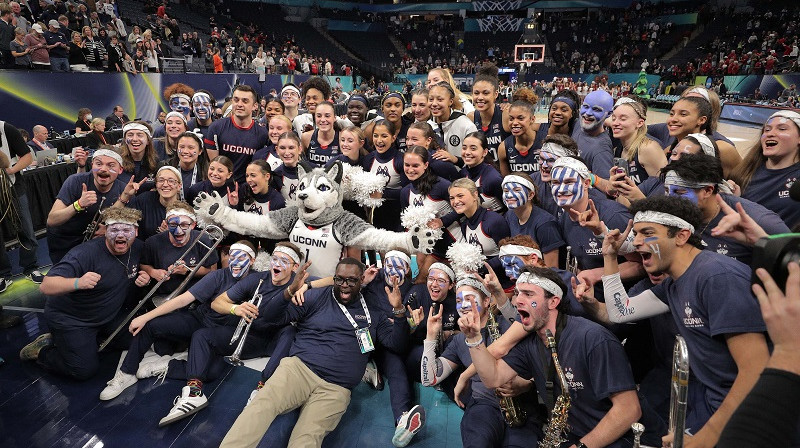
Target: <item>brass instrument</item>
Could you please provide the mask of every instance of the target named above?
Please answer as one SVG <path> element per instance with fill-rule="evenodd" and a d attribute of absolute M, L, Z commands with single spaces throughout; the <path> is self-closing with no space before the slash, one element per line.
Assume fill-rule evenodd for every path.
<path fill-rule="evenodd" d="M 642 448 L 641 441 L 641 436 L 644 432 L 645 429 L 643 424 L 637 422 L 632 424 L 631 428 L 634 435 L 633 448 Z"/>
<path fill-rule="evenodd" d="M 544 429 L 544 439 L 539 442 L 539 448 L 557 448 L 566 440 L 565 436 L 568 431 L 567 419 L 571 401 L 566 377 L 560 365 L 557 353 L 557 347 L 555 338 L 550 330 L 546 330 L 547 346 L 551 353 L 553 365 L 558 378 L 561 389 L 561 394 L 557 397 L 549 420 Z"/>
<path fill-rule="evenodd" d="M 103 196 L 99 204 L 98 209 L 95 214 L 92 220 L 87 227 L 84 233 L 84 237 L 83 242 L 91 240 L 94 236 L 97 230 L 101 220 L 102 208 L 103 203 L 106 199 L 106 196 Z"/>
<path fill-rule="evenodd" d="M 677 335 L 673 353 L 673 362 L 669 422 L 669 430 L 673 435 L 672 448 L 682 448 L 684 443 L 685 422 L 687 405 L 689 374 L 689 358 L 688 349 L 684 338 Z"/>
<path fill-rule="evenodd" d="M 571 246 L 566 246 L 566 251 L 565 270 L 572 273 L 574 275 L 578 275 L 579 271 L 577 258 L 572 256 L 571 251 Z"/>
<path fill-rule="evenodd" d="M 233 354 L 224 358 L 226 362 L 237 367 L 243 365 L 241 358 L 242 351 L 248 334 L 253 321 L 247 322 L 244 316 L 242 317 L 239 322 L 235 331 L 230 341 L 229 345 L 233 345 L 238 340 L 240 340 Z M 263 279 L 260 279 L 252 297 L 248 303 L 252 303 L 258 308 L 262 302 L 263 296 L 258 293 L 263 282 Z"/>
<path fill-rule="evenodd" d="M 527 419 L 527 413 L 519 404 L 515 397 L 503 397 L 496 393 L 499 399 L 499 403 L 502 415 L 506 423 L 511 427 L 520 427 L 524 425 Z M 487 328 L 492 342 L 497 340 L 500 336 L 498 323 L 495 316 L 496 306 L 492 304 L 488 311 L 488 317 Z"/>
<path fill-rule="evenodd" d="M 197 244 L 202 245 L 207 251 L 194 267 L 189 268 L 186 277 L 182 282 L 165 300 L 165 302 L 175 297 L 186 287 L 197 271 L 216 248 L 223 239 L 225 235 L 220 227 L 213 225 L 208 225 L 189 246 L 175 263 L 172 264 L 167 271 L 167 275 L 157 282 L 144 298 L 139 301 L 139 302 L 120 324 L 100 346 L 98 352 L 103 350 L 113 339 L 128 323 L 148 300 L 152 298 L 158 289 L 169 277 L 178 266 L 185 265 L 184 259 Z M 206 245 L 202 240 L 203 236 L 208 236 L 211 241 L 211 245 Z"/>

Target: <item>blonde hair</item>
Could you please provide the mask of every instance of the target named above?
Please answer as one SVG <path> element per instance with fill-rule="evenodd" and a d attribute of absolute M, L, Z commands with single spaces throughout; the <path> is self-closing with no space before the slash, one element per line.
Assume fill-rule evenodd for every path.
<path fill-rule="evenodd" d="M 452 75 L 448 69 L 444 68 L 436 67 L 438 68 L 431 69 L 429 73 L 436 71 L 438 71 L 443 79 L 450 87 L 455 94 L 452 109 L 456 110 L 463 111 L 463 107 L 462 100 L 471 101 L 472 100 L 471 96 L 464 93 L 456 86 L 454 79 Z"/>
<path fill-rule="evenodd" d="M 126 207 L 109 207 L 102 211 L 103 223 L 110 220 L 135 223 L 142 219 L 142 212 L 137 209 Z"/>
<path fill-rule="evenodd" d="M 102 118 L 98 118 L 100 117 L 96 118 L 93 118 L 91 122 L 90 123 L 90 129 L 95 130 L 97 130 L 97 126 L 100 124 L 105 124 L 105 120 Z"/>
<path fill-rule="evenodd" d="M 271 122 L 273 119 L 278 119 L 282 121 L 287 125 L 287 129 L 290 130 L 292 129 L 292 123 L 290 119 L 284 115 L 276 115 L 271 118 L 267 124 L 268 127 L 270 121 Z"/>
<path fill-rule="evenodd" d="M 468 178 L 459 178 L 452 182 L 450 186 L 448 187 L 448 191 L 454 188 L 462 188 L 468 190 L 473 196 L 477 196 L 478 192 L 477 187 L 474 181 Z"/>

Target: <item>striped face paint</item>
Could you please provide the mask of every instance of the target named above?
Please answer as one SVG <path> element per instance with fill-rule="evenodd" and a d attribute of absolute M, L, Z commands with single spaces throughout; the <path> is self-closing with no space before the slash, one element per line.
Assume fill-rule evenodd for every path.
<path fill-rule="evenodd" d="M 517 182 L 507 182 L 502 185 L 503 195 L 503 199 L 507 208 L 510 209 L 514 209 L 522 206 L 528 202 L 529 189 L 523 185 Z"/>
<path fill-rule="evenodd" d="M 519 276 L 521 270 L 525 265 L 523 261 L 520 257 L 512 255 L 501 256 L 500 259 L 503 267 L 507 276 L 512 280 L 516 280 Z"/>
<path fill-rule="evenodd" d="M 398 277 L 398 285 L 403 285 L 405 277 L 410 269 L 410 266 L 403 259 L 396 257 L 387 257 L 383 265 L 385 281 L 390 286 L 392 283 L 391 277 Z"/>
<path fill-rule="evenodd" d="M 242 250 L 231 250 L 229 253 L 229 267 L 234 278 L 239 278 L 243 276 L 248 272 L 251 261 L 249 254 Z"/>
<path fill-rule="evenodd" d="M 481 301 L 480 297 L 477 293 L 469 291 L 459 291 L 456 295 L 456 309 L 459 316 L 463 316 L 467 312 L 471 311 L 471 304 L 470 299 L 474 300 L 477 310 L 476 310 L 479 314 L 481 310 L 480 300 Z"/>
<path fill-rule="evenodd" d="M 565 207 L 573 204 L 584 197 L 583 179 L 576 170 L 566 167 L 557 167 L 552 172 L 551 191 L 555 201 L 559 207 Z"/>
<path fill-rule="evenodd" d="M 551 174 L 552 166 L 559 157 L 555 155 L 546 151 L 542 150 L 539 155 L 540 170 L 541 176 L 542 181 L 549 182 L 552 178 Z"/>

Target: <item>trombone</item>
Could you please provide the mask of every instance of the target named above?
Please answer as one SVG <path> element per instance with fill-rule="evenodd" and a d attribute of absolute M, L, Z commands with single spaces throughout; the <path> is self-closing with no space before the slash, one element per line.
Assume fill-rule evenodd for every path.
<path fill-rule="evenodd" d="M 684 444 L 685 421 L 686 417 L 689 375 L 689 358 L 688 349 L 685 341 L 682 336 L 676 336 L 676 340 L 673 353 L 673 364 L 671 388 L 670 410 L 669 417 L 669 430 L 673 435 L 672 448 L 682 448 Z"/>
<path fill-rule="evenodd" d="M 220 227 L 213 225 L 208 225 L 189 246 L 175 263 L 170 266 L 165 276 L 154 285 L 145 297 L 139 301 L 134 308 L 104 342 L 99 347 L 98 352 L 103 350 L 113 339 L 128 323 L 148 300 L 154 295 L 158 289 L 169 277 L 178 266 L 185 265 L 184 259 L 197 244 L 204 247 L 207 251 L 194 267 L 189 268 L 189 271 L 186 277 L 178 287 L 167 297 L 165 301 L 171 300 L 182 291 L 205 261 L 214 251 L 224 237 L 224 233 Z M 205 244 L 202 240 L 206 235 L 211 241 L 211 246 Z"/>
<path fill-rule="evenodd" d="M 244 315 L 240 320 L 234 333 L 230 341 L 229 345 L 233 345 L 238 340 L 240 340 L 233 354 L 224 358 L 227 363 L 236 366 L 242 366 L 241 356 L 246 339 L 253 321 L 247 322 Z M 255 305 L 256 307 L 260 307 L 263 297 L 262 295 L 258 293 L 263 282 L 263 279 L 260 279 L 253 296 L 249 302 Z"/>

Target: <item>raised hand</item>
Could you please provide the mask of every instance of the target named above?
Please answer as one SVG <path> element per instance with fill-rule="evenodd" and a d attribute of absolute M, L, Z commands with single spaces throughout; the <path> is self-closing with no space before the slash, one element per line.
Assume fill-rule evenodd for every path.
<path fill-rule="evenodd" d="M 238 205 L 239 201 L 238 183 L 234 181 L 234 188 L 233 192 L 228 186 L 227 188 L 226 186 L 228 203 L 231 205 L 229 206 L 235 207 Z"/>
<path fill-rule="evenodd" d="M 93 272 L 88 272 L 81 276 L 78 280 L 77 287 L 82 290 L 85 289 L 93 289 L 97 285 L 101 278 L 100 274 Z"/>
<path fill-rule="evenodd" d="M 287 289 L 289 296 L 286 300 L 291 299 L 297 306 L 302 306 L 303 302 L 303 298 L 302 293 L 298 302 L 296 296 L 296 292 L 300 291 L 301 288 L 305 283 L 309 276 L 307 269 L 312 263 L 311 261 L 307 261 L 301 266 L 295 274 L 294 279 Z"/>
<path fill-rule="evenodd" d="M 625 241 L 633 226 L 633 220 L 629 220 L 626 228 L 624 232 L 621 232 L 617 229 L 610 230 L 605 236 L 602 247 L 602 253 L 605 255 L 618 255 L 620 248 Z M 605 227 L 604 222 L 602 227 Z"/>
<path fill-rule="evenodd" d="M 581 227 L 585 227 L 591 230 L 594 235 L 598 235 L 605 234 L 605 224 L 601 221 L 593 200 L 589 199 L 588 203 L 589 207 L 585 212 L 578 212 L 572 209 L 568 209 L 571 218 L 579 223 Z"/>
<path fill-rule="evenodd" d="M 470 297 L 471 311 L 459 318 L 458 323 L 460 329 L 465 334 L 466 340 L 473 340 L 480 336 L 481 325 L 480 324 L 480 319 L 477 312 L 477 308 L 475 303 L 474 298 Z"/>
<path fill-rule="evenodd" d="M 416 327 L 423 321 L 425 317 L 425 313 L 422 307 L 415 309 L 411 308 L 411 306 L 407 305 L 408 314 L 413 322 L 412 327 Z"/>
<path fill-rule="evenodd" d="M 137 277 L 134 282 L 136 286 L 141 287 L 147 285 L 150 281 L 150 277 L 145 271 L 141 270 L 140 270 Z"/>
<path fill-rule="evenodd" d="M 439 311 L 436 313 L 431 312 L 428 316 L 426 330 L 426 338 L 429 340 L 436 340 L 440 331 L 442 327 L 442 319 L 444 308 L 443 306 L 439 306 Z"/>
<path fill-rule="evenodd" d="M 89 191 L 87 185 L 88 184 L 82 184 L 82 190 L 81 195 L 77 201 L 79 206 L 84 209 L 88 207 L 97 203 L 97 193 L 94 191 Z"/>
<path fill-rule="evenodd" d="M 392 277 L 392 287 L 391 289 L 387 286 L 384 287 L 386 293 L 390 304 L 394 309 L 402 308 L 402 299 L 398 283 L 398 277 Z"/>
<path fill-rule="evenodd" d="M 87 160 L 88 156 L 88 152 L 85 150 L 81 148 L 76 148 L 75 151 L 74 156 L 74 160 L 76 164 L 80 167 L 85 167 Z"/>
<path fill-rule="evenodd" d="M 594 287 L 587 282 L 579 282 L 578 277 L 571 277 L 571 284 L 574 295 L 581 304 L 594 304 L 598 302 L 594 296 Z"/>
<path fill-rule="evenodd" d="M 484 262 L 484 266 L 487 270 L 487 274 L 481 279 L 483 283 L 492 295 L 504 295 L 505 292 L 496 275 L 492 267 L 486 262 Z"/>
<path fill-rule="evenodd" d="M 732 238 L 742 243 L 753 246 L 761 237 L 767 237 L 768 235 L 760 225 L 748 215 L 740 203 L 736 203 L 736 210 L 733 210 L 724 200 L 721 195 L 717 195 L 717 201 L 721 210 L 725 215 L 715 227 L 711 231 L 712 236 L 718 237 L 721 236 Z"/>

